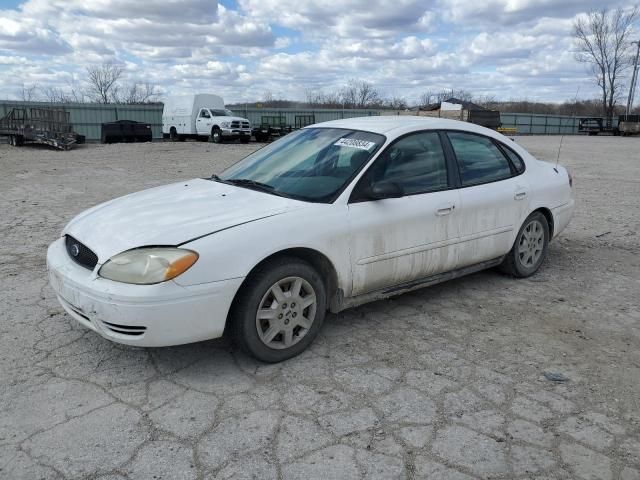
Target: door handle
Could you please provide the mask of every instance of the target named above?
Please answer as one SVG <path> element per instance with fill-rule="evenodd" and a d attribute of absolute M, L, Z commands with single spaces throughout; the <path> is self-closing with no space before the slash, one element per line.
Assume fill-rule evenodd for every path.
<path fill-rule="evenodd" d="M 455 205 L 451 205 L 443 206 L 439 207 L 436 211 L 436 215 L 439 216 L 443 216 L 451 214 L 455 208 Z"/>
<path fill-rule="evenodd" d="M 514 195 L 514 199 L 517 200 L 522 200 L 526 198 L 528 193 L 526 192 L 528 191 L 520 190 L 522 191 L 517 191 Z"/>

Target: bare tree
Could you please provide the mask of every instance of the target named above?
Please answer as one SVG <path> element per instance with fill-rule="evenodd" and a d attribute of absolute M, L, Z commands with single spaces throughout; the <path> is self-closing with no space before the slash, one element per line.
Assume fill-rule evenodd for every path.
<path fill-rule="evenodd" d="M 590 64 L 597 83 L 601 90 L 602 106 L 603 114 L 609 118 L 613 115 L 615 105 L 621 94 L 620 78 L 631 63 L 630 49 L 631 49 L 630 37 L 633 31 L 633 24 L 639 15 L 637 7 L 630 10 L 625 10 L 621 8 L 611 11 L 605 9 L 589 12 L 586 19 L 582 17 L 575 21 L 573 34 L 578 48 L 576 59 L 581 62 Z"/>
<path fill-rule="evenodd" d="M 367 108 L 380 106 L 383 103 L 379 92 L 371 83 L 361 80 L 352 79 L 348 81 L 348 85 L 342 89 L 342 99 L 345 106 L 352 108 Z"/>
<path fill-rule="evenodd" d="M 18 97 L 19 95 L 20 100 L 28 102 L 37 100 L 37 96 L 38 86 L 37 84 L 33 84 L 28 86 L 22 83 L 21 87 L 18 92 Z"/>
<path fill-rule="evenodd" d="M 305 90 L 306 104 L 313 107 L 324 108 L 341 108 L 343 103 L 341 96 L 341 92 L 338 91 L 326 93 L 322 90 L 319 90 L 315 88 L 309 88 Z"/>
<path fill-rule="evenodd" d="M 96 66 L 87 67 L 88 81 L 88 93 L 97 103 L 109 103 L 117 97 L 118 89 L 117 83 L 125 70 L 122 66 L 109 63 Z"/>
<path fill-rule="evenodd" d="M 134 82 L 121 87 L 117 84 L 113 86 L 113 96 L 118 103 L 139 104 L 151 103 L 158 99 L 159 93 L 156 86 L 150 82 L 138 83 Z"/>
<path fill-rule="evenodd" d="M 46 101 L 54 103 L 68 103 L 71 101 L 68 95 L 65 91 L 60 88 L 56 87 L 46 87 L 41 90 L 44 97 Z"/>
<path fill-rule="evenodd" d="M 406 100 L 404 97 L 394 96 L 393 97 L 387 98 L 384 102 L 384 106 L 391 109 L 396 110 L 404 110 L 408 108 L 408 105 Z"/>

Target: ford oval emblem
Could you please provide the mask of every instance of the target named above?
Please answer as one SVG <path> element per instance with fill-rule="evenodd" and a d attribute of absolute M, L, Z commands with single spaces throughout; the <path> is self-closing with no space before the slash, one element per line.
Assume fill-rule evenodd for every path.
<path fill-rule="evenodd" d="M 70 252 L 73 257 L 78 257 L 78 256 L 80 253 L 80 249 L 78 244 L 72 244 L 70 248 Z"/>

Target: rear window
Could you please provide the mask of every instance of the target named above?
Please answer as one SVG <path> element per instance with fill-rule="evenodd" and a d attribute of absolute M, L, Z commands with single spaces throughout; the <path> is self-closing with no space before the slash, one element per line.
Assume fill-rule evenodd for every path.
<path fill-rule="evenodd" d="M 525 166 L 523 161 L 520 156 L 508 147 L 502 144 L 501 146 L 505 153 L 509 158 L 514 166 L 518 174 L 524 172 Z"/>
<path fill-rule="evenodd" d="M 512 174 L 509 162 L 492 140 L 483 136 L 458 132 L 448 132 L 447 134 L 451 142 L 458 164 L 462 186 L 470 186 L 509 178 Z"/>

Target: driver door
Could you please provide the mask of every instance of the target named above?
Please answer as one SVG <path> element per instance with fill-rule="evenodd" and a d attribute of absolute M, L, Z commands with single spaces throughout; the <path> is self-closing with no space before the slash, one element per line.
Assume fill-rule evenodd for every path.
<path fill-rule="evenodd" d="M 352 193 L 348 209 L 350 232 L 350 247 L 353 281 L 351 295 L 357 295 L 403 284 L 456 268 L 458 252 L 459 191 L 453 187 L 453 178 L 437 132 L 427 131 L 415 133 L 402 137 L 388 147 L 375 161 L 360 180 Z M 403 192 L 399 198 L 372 199 L 367 197 L 366 188 L 380 182 L 393 182 L 402 188 Z"/>
<path fill-rule="evenodd" d="M 211 132 L 212 124 L 211 114 L 208 109 L 202 108 L 199 113 L 196 122 L 196 134 L 203 136 L 209 136 Z"/>

